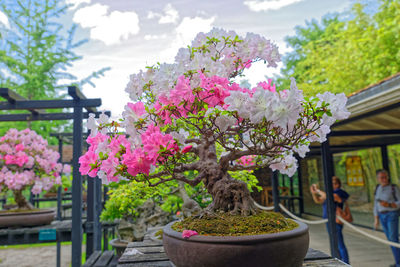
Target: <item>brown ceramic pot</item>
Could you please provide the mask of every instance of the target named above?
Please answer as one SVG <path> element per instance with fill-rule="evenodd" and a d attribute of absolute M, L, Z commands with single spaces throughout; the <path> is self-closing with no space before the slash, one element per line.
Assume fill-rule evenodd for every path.
<path fill-rule="evenodd" d="M 5 213 L 0 213 L 0 227 L 12 227 L 29 226 L 33 226 L 50 224 L 54 219 L 56 214 L 54 210 L 48 209 L 44 209 L 40 210 L 21 212 L 14 212 L 10 211 Z"/>
<path fill-rule="evenodd" d="M 306 224 L 296 221 L 300 226 L 290 231 L 278 233 L 249 236 L 193 236 L 188 239 L 182 238 L 182 233 L 174 231 L 171 227 L 174 222 L 166 225 L 163 231 L 163 243 L 165 251 L 170 260 L 178 267 L 221 267 L 225 266 L 234 267 L 242 267 L 246 266 L 257 267 L 297 267 L 302 265 L 309 246 L 309 238 L 308 227 Z"/>
<path fill-rule="evenodd" d="M 43 196 L 46 198 L 53 198 L 57 197 L 57 192 L 46 192 Z"/>

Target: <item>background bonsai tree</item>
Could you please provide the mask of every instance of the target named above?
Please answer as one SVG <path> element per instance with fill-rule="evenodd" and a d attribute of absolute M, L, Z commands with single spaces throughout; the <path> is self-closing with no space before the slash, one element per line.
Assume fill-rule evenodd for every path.
<path fill-rule="evenodd" d="M 47 141 L 30 129 L 19 131 L 15 129 L 10 129 L 4 136 L 0 138 L 0 188 L 2 191 L 11 190 L 13 193 L 15 201 L 19 209 L 32 209 L 32 205 L 26 200 L 22 193 L 24 189 L 31 187 L 32 194 L 38 194 L 44 190 L 48 190 L 55 184 L 61 184 L 61 173 L 63 166 L 56 161 L 59 159 L 59 153 L 49 149 Z"/>
<path fill-rule="evenodd" d="M 231 172 L 247 170 L 268 166 L 285 174 L 293 175 L 297 168 L 294 152 L 304 157 L 310 143 L 316 141 L 323 142 L 330 131 L 329 127 L 338 119 L 345 119 L 349 114 L 345 108 L 346 98 L 344 94 L 334 95 L 328 92 L 315 97 L 305 98 L 292 79 L 290 89 L 277 91 L 271 80 L 259 82 L 254 88 L 244 88 L 235 82 L 235 78 L 242 76 L 244 71 L 257 61 L 263 61 L 274 68 L 280 58 L 277 47 L 268 40 L 258 35 L 249 33 L 243 38 L 234 33 L 214 28 L 210 33 L 197 35 L 191 47 L 180 49 L 173 64 L 159 64 L 131 76 L 126 90 L 135 103 L 128 103 L 125 108 L 123 123 L 110 122 L 104 117 L 96 121 L 92 116 L 88 124 L 93 134 L 87 139 L 90 147 L 86 154 L 80 158 L 80 172 L 93 177 L 97 175 L 105 182 L 127 179 L 146 182 L 151 187 L 170 181 L 175 180 L 194 186 L 202 182 L 213 200 L 205 211 L 212 213 L 218 211 L 244 215 L 255 214 L 257 210 L 245 182 L 232 178 Z M 129 139 L 123 135 L 106 135 L 108 131 L 116 133 L 119 126 L 124 127 Z M 194 172 L 193 177 L 188 178 L 187 172 Z M 217 146 L 221 149 L 222 153 L 217 153 Z"/>

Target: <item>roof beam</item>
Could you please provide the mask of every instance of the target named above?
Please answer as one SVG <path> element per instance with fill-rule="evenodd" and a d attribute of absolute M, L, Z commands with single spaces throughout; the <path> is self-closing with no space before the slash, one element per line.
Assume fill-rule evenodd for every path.
<path fill-rule="evenodd" d="M 395 109 L 400 107 L 400 102 L 393 104 L 385 107 L 368 112 L 345 120 L 340 121 L 332 125 L 332 129 L 333 128 L 343 125 L 359 120 L 373 116 L 377 115 L 381 113 Z"/>
<path fill-rule="evenodd" d="M 357 136 L 376 135 L 395 135 L 400 134 L 400 129 L 387 129 L 385 130 L 351 130 L 335 131 L 331 131 L 333 132 L 329 133 L 329 137 L 346 136 Z"/>
<path fill-rule="evenodd" d="M 55 120 L 68 120 L 73 119 L 73 113 L 42 113 L 40 114 L 0 114 L 0 122 L 13 121 L 37 121 L 44 120 L 42 121 Z M 83 113 L 83 118 L 86 119 L 88 118 L 90 113 L 93 113 L 91 112 L 87 112 Z M 96 116 L 98 116 L 103 112 L 95 112 Z M 110 112 L 105 112 L 106 114 Z"/>
<path fill-rule="evenodd" d="M 13 104 L 6 102 L 0 102 L 0 110 L 24 110 L 29 109 L 27 110 L 36 109 L 53 109 L 66 108 L 81 107 L 85 108 L 92 107 L 96 107 L 101 106 L 101 98 L 96 98 L 94 99 L 86 99 L 77 101 L 73 100 L 21 100 L 23 101 L 17 100 Z"/>
<path fill-rule="evenodd" d="M 87 99 L 85 95 L 75 86 L 69 86 L 68 89 L 68 94 L 75 100 L 80 100 Z M 97 109 L 94 107 L 85 107 L 88 112 L 92 112 L 93 113 L 97 112 Z"/>
<path fill-rule="evenodd" d="M 0 88 L 0 96 L 7 100 L 9 104 L 15 104 L 16 102 L 17 101 L 28 100 L 14 91 L 7 88 Z M 37 109 L 36 109 L 27 109 L 33 114 L 37 114 L 45 112 Z"/>

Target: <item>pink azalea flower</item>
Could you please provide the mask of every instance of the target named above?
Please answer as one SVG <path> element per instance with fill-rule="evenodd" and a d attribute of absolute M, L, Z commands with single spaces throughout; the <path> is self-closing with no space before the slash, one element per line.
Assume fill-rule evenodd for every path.
<path fill-rule="evenodd" d="M 15 149 L 17 152 L 25 150 L 24 149 L 24 145 L 23 144 L 19 144 L 15 146 Z"/>
<path fill-rule="evenodd" d="M 187 153 L 188 152 L 192 149 L 192 145 L 187 145 L 189 146 L 184 147 L 181 152 L 183 154 Z"/>
<path fill-rule="evenodd" d="M 149 173 L 152 162 L 146 155 L 142 149 L 138 148 L 131 152 L 127 150 L 126 154 L 123 155 L 123 158 L 122 163 L 126 165 L 127 167 L 127 172 L 133 176 L 135 176 L 140 173 L 150 174 Z"/>
<path fill-rule="evenodd" d="M 182 237 L 185 238 L 190 238 L 192 236 L 197 235 L 199 234 L 195 231 L 191 230 L 184 230 L 182 233 Z"/>
<path fill-rule="evenodd" d="M 98 155 L 91 151 L 87 151 L 84 155 L 79 158 L 80 167 L 79 170 L 83 175 L 88 175 L 90 172 L 90 176 L 93 177 L 95 177 L 97 173 L 98 168 L 91 170 L 92 168 L 91 164 L 96 164 L 96 160 L 98 159 Z"/>
<path fill-rule="evenodd" d="M 144 105 L 142 102 L 138 102 L 134 104 L 133 103 L 129 103 L 127 104 L 130 109 L 138 116 L 140 117 L 142 115 L 146 112 Z"/>
<path fill-rule="evenodd" d="M 264 81 L 265 82 L 261 82 L 256 85 L 260 87 L 261 87 L 265 90 L 267 90 L 272 92 L 276 92 L 276 85 L 274 84 L 272 84 L 272 79 L 268 79 L 268 83 Z"/>

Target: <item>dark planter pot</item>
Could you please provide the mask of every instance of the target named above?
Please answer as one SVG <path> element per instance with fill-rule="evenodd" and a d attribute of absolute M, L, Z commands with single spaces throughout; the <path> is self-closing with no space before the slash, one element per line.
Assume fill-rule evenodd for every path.
<path fill-rule="evenodd" d="M 43 195 L 45 198 L 53 198 L 57 197 L 57 192 L 48 192 Z"/>
<path fill-rule="evenodd" d="M 56 214 L 54 210 L 46 209 L 41 210 L 21 212 L 12 212 L 12 210 L 5 213 L 0 213 L 0 227 L 13 227 L 30 226 L 34 226 L 50 224 L 54 219 Z"/>
<path fill-rule="evenodd" d="M 19 205 L 13 204 L 4 204 L 3 207 L 4 210 L 16 209 L 18 206 Z"/>
<path fill-rule="evenodd" d="M 165 251 L 170 260 L 178 267 L 220 267 L 224 266 L 235 267 L 251 266 L 252 267 L 297 267 L 302 265 L 309 246 L 309 238 L 308 227 L 306 224 L 296 221 L 300 226 L 293 230 L 279 233 L 249 236 L 198 236 L 193 236 L 188 239 L 182 238 L 182 233 L 174 231 L 171 227 L 174 222 L 166 225 L 163 231 L 163 243 Z"/>
<path fill-rule="evenodd" d="M 121 257 L 125 250 L 129 242 L 127 241 L 122 240 L 118 239 L 111 239 L 113 240 L 109 241 L 109 244 L 112 246 L 116 253 L 118 258 Z"/>

